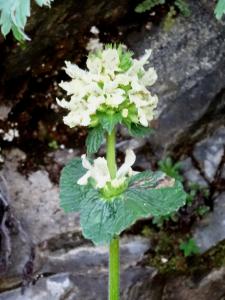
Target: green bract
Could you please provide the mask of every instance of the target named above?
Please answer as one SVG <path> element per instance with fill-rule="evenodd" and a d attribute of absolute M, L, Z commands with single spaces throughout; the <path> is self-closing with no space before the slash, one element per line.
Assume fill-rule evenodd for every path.
<path fill-rule="evenodd" d="M 80 159 L 74 159 L 63 169 L 60 182 L 60 206 L 67 212 L 75 211 L 80 213 L 80 220 L 84 236 L 92 241 L 96 244 L 107 244 L 111 241 L 113 237 L 118 235 L 124 230 L 141 218 L 153 216 L 162 216 L 167 215 L 179 209 L 185 202 L 186 198 L 186 194 L 183 190 L 181 183 L 173 181 L 167 177 L 161 172 L 154 172 L 148 171 L 137 174 L 129 178 L 128 186 L 125 191 L 121 189 L 121 193 L 113 197 L 104 197 L 101 190 L 95 189 L 90 184 L 82 186 L 76 183 L 84 175 L 86 171 L 83 167 Z"/>

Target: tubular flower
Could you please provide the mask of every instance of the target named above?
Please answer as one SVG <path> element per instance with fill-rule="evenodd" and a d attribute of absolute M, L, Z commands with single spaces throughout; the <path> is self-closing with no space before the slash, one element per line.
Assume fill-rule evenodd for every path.
<path fill-rule="evenodd" d="M 125 125 L 135 123 L 147 127 L 149 122 L 154 118 L 158 100 L 157 95 L 152 95 L 147 88 L 153 85 L 157 79 L 157 75 L 153 67 L 146 69 L 143 67 L 147 64 L 151 54 L 151 50 L 146 50 L 145 54 L 139 59 L 133 59 L 130 52 L 123 50 L 121 46 L 115 47 L 111 46 L 107 46 L 103 49 L 95 53 L 90 53 L 86 62 L 87 70 L 83 70 L 76 65 L 66 61 L 65 71 L 72 79 L 67 82 L 62 82 L 58 85 L 65 90 L 67 94 L 67 99 L 57 100 L 58 105 L 68 110 L 68 115 L 64 119 L 64 123 L 70 127 L 74 127 L 79 125 L 86 126 L 93 126 L 101 122 L 101 116 L 109 114 L 111 115 L 120 113 L 122 121 Z"/>
<path fill-rule="evenodd" d="M 118 170 L 115 179 L 111 180 L 110 175 L 108 168 L 106 159 L 103 157 L 99 157 L 93 161 L 93 164 L 90 163 L 85 154 L 81 156 L 82 160 L 82 164 L 84 168 L 88 170 L 85 175 L 84 175 L 76 182 L 80 185 L 87 185 L 90 178 L 94 183 L 94 187 L 97 189 L 102 189 L 109 183 L 114 188 L 118 188 L 123 185 L 127 178 L 134 174 L 135 173 L 132 169 L 131 167 L 134 163 L 136 157 L 134 153 L 130 148 L 126 152 L 125 160 L 121 167 Z"/>

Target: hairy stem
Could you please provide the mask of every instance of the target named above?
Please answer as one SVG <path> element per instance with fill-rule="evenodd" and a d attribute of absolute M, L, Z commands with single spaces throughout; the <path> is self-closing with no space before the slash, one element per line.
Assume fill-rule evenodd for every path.
<path fill-rule="evenodd" d="M 119 300 L 120 296 L 119 297 L 120 291 L 120 264 L 119 243 L 119 237 L 114 237 L 114 239 L 110 242 L 109 257 L 109 300 Z M 106 154 L 108 167 L 110 174 L 112 180 L 116 177 L 117 166 L 116 165 L 116 155 L 115 150 L 116 138 L 116 134 L 115 127 L 111 133 L 112 134 L 107 134 L 107 150 Z"/>
<path fill-rule="evenodd" d="M 115 146 L 116 142 L 116 133 L 115 128 L 114 128 L 111 133 L 112 134 L 107 134 L 106 140 L 107 144 L 106 148 L 106 153 L 108 168 L 110 173 L 111 179 L 113 179 L 117 176 L 116 175 L 117 168 L 116 163 Z"/>
<path fill-rule="evenodd" d="M 120 296 L 120 261 L 119 241 L 119 237 L 115 237 L 110 243 L 109 263 L 109 300 L 119 300 Z"/>

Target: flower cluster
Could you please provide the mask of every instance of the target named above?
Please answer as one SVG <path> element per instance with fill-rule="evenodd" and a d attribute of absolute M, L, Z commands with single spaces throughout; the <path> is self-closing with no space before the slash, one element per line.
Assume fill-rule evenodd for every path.
<path fill-rule="evenodd" d="M 71 127 L 80 126 L 95 126 L 101 122 L 101 116 L 119 114 L 120 118 L 119 121 L 123 123 L 128 127 L 132 122 L 147 127 L 149 122 L 153 119 L 158 100 L 157 95 L 152 95 L 147 88 L 155 83 L 157 76 L 155 69 L 151 67 L 146 70 L 143 68 L 148 62 L 152 50 L 146 50 L 145 54 L 139 59 L 132 59 L 132 54 L 121 47 L 106 46 L 104 49 L 94 53 L 90 53 L 87 60 L 87 70 L 83 70 L 76 65 L 66 61 L 65 71 L 72 79 L 67 82 L 62 82 L 58 85 L 67 92 L 68 98 L 61 100 L 57 99 L 57 103 L 62 107 L 69 110 L 68 115 L 64 117 L 64 123 Z"/>
<path fill-rule="evenodd" d="M 80 178 L 77 183 L 80 185 L 87 185 L 91 178 L 94 188 L 99 189 L 103 189 L 107 190 L 108 187 L 111 191 L 113 189 L 117 190 L 127 182 L 127 178 L 135 174 L 136 172 L 132 170 L 131 166 L 134 164 L 136 157 L 134 153 L 131 149 L 127 149 L 124 164 L 117 170 L 116 179 L 111 179 L 109 170 L 108 168 L 106 159 L 103 157 L 99 157 L 93 161 L 93 164 L 90 163 L 85 154 L 81 156 L 82 160 L 82 164 L 84 168 L 88 170 L 85 175 Z"/>

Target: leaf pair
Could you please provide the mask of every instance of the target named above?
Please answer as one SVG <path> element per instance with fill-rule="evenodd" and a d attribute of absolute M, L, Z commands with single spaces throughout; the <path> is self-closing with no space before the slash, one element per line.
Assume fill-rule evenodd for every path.
<path fill-rule="evenodd" d="M 107 115 L 103 116 L 100 120 L 101 124 L 97 126 L 90 129 L 89 128 L 88 135 L 86 141 L 87 153 L 95 153 L 98 151 L 104 140 L 105 132 L 110 133 L 111 133 L 113 129 L 116 125 L 122 121 L 122 117 L 121 114 L 117 113 L 118 114 L 111 115 Z M 133 123 L 129 124 L 126 124 L 129 132 L 131 136 L 138 137 L 143 137 L 150 134 L 152 130 L 148 127 L 145 127 L 141 125 Z"/>
<path fill-rule="evenodd" d="M 66 212 L 79 211 L 82 230 L 85 237 L 92 240 L 96 244 L 108 244 L 114 236 L 118 235 L 127 228 L 134 224 L 138 219 L 153 216 L 157 217 L 167 215 L 179 209 L 185 203 L 186 195 L 180 182 L 175 182 L 167 177 L 161 172 L 154 173 L 149 171 L 139 173 L 130 178 L 128 188 L 124 193 L 109 199 L 105 199 L 99 191 L 94 189 L 90 186 L 81 186 L 77 184 L 77 180 L 87 171 L 82 167 L 81 159 L 74 159 L 63 169 L 60 181 L 60 205 Z"/>

